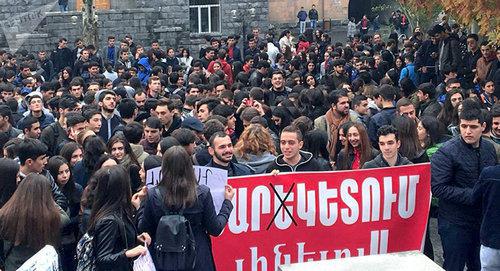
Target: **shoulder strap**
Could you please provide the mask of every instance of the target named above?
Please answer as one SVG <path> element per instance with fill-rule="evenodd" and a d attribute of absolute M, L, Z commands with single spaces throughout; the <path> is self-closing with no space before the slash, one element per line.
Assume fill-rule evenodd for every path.
<path fill-rule="evenodd" d="M 162 199 L 162 195 L 158 187 L 157 186 L 154 190 L 156 195 L 161 199 Z M 165 205 L 162 200 L 161 203 L 160 207 L 165 214 L 167 214 L 167 210 L 166 210 Z"/>
<path fill-rule="evenodd" d="M 408 68 L 408 67 L 403 68 L 406 69 L 407 72 L 405 78 L 409 78 L 410 74 L 410 72 Z"/>

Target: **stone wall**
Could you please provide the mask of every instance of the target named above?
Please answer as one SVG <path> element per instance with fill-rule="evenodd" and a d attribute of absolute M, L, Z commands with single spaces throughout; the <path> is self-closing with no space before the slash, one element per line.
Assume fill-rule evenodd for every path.
<path fill-rule="evenodd" d="M 221 31 L 216 33 L 193 33 L 190 28 L 189 17 L 189 0 L 153 0 L 149 1 L 111 0 L 111 6 L 117 6 L 117 2 L 127 2 L 126 6 L 137 6 L 137 8 L 122 10 L 97 10 L 100 47 L 104 46 L 109 35 L 113 35 L 120 38 L 129 33 L 134 37 L 134 41 L 147 47 L 153 39 L 157 39 L 163 48 L 168 47 L 177 48 L 181 46 L 189 48 L 194 52 L 198 51 L 201 46 L 205 45 L 207 36 L 212 37 L 226 36 L 232 34 L 242 34 L 243 29 L 247 33 L 251 33 L 251 28 L 256 26 L 260 28 L 262 34 L 269 28 L 268 17 L 269 19 L 268 0 L 220 0 Z M 40 24 L 32 31 L 20 31 L 24 34 L 15 35 L 15 39 L 23 42 L 19 49 L 25 49 L 31 52 L 42 49 L 51 50 L 55 48 L 60 37 L 67 38 L 71 47 L 74 40 L 82 34 L 82 21 L 81 12 L 73 11 L 62 13 L 55 11 L 44 12 L 44 17 Z M 0 19 L 7 19 L 6 14 L 17 14 L 22 13 L 22 7 L 10 6 L 0 6 Z M 10 49 L 4 34 L 0 31 L 0 48 Z M 29 2 L 30 10 L 37 7 L 31 6 L 35 0 L 12 0 Z M 75 0 L 70 0 L 70 9 L 75 6 Z M 40 6 L 50 0 L 36 0 L 40 2 Z M 53 10 L 59 9 L 56 4 Z M 254 11 L 251 15 L 249 9 Z"/>
<path fill-rule="evenodd" d="M 9 23 L 16 24 L 16 18 L 21 18 L 22 15 L 26 15 L 27 11 L 31 10 L 35 10 L 43 6 L 50 4 L 54 2 L 53 0 L 0 0 L 0 47 L 7 47 L 8 45 L 4 29 Z M 24 31 L 25 25 L 19 24 L 21 26 L 20 33 L 31 33 L 34 31 Z M 54 4 L 51 10 L 56 10 L 58 7 Z"/>
<path fill-rule="evenodd" d="M 158 12 L 151 8 L 138 9 L 122 10 L 118 11 L 114 10 L 101 11 L 97 11 L 98 21 L 100 47 L 105 46 L 108 35 L 113 35 L 120 38 L 129 33 L 133 35 L 135 41 L 142 44 L 149 43 L 154 37 L 152 33 L 158 17 Z M 50 50 L 55 48 L 60 37 L 67 38 L 71 47 L 72 43 L 76 38 L 81 37 L 82 29 L 82 23 L 81 12 L 76 11 L 63 13 L 57 12 L 47 12 L 44 20 L 38 27 L 34 33 L 28 34 L 18 35 L 19 38 L 26 39 L 20 49 L 25 49 L 29 51 L 36 51 L 42 49 Z"/>

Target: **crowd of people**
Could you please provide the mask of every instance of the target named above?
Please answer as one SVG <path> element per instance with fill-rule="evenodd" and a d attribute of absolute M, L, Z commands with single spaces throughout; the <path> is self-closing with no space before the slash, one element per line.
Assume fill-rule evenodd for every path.
<path fill-rule="evenodd" d="M 114 36 L 108 37 L 106 46 L 100 50 L 77 39 L 72 50 L 62 37 L 55 50 L 13 53 L 0 51 L 0 145 L 2 149 L 0 163 L 0 270 L 15 270 L 45 245 L 52 245 L 58 250 L 62 271 L 77 270 L 76 246 L 82 236 L 92 236 L 96 270 L 132 270 L 133 261 L 149 247 L 159 271 L 166 265 L 155 256 L 161 249 L 157 228 L 166 213 L 179 212 L 191 224 L 197 255 L 193 270 L 214 270 L 210 236 L 218 236 L 228 221 L 235 191 L 228 185 L 221 210 L 215 210 L 209 188 L 197 184 L 192 165 L 209 166 L 227 170 L 229 177 L 264 173 L 277 174 L 284 172 L 350 170 L 385 167 L 431 162 L 432 174 L 433 209 L 437 214 L 446 270 L 488 270 L 498 270 L 500 255 L 500 168 L 497 164 L 500 154 L 500 49 L 474 34 L 462 35 L 442 25 L 435 25 L 426 34 L 418 29 L 408 38 L 400 40 L 396 32 L 384 38 L 379 34 L 355 33 L 349 41 L 334 41 L 319 29 L 295 42 L 289 30 L 278 36 L 255 29 L 246 38 L 235 35 L 210 39 L 197 55 L 184 48 L 164 48 L 155 40 L 149 46 L 137 44 L 129 34 L 117 43 Z M 146 187 L 146 171 L 162 166 L 162 178 L 157 187 Z M 433 247 L 427 233 L 424 252 L 433 259 Z"/>

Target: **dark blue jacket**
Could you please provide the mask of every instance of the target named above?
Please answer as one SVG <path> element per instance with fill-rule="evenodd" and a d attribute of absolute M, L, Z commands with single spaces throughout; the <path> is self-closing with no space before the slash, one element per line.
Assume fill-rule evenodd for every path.
<path fill-rule="evenodd" d="M 431 40 L 427 40 L 422 43 L 421 47 L 417 50 L 414 64 L 415 64 L 416 69 L 420 69 L 420 68 L 425 66 L 428 67 L 435 67 L 436 63 L 436 59 L 432 58 L 431 55 L 433 53 L 439 53 L 439 49 L 437 44 L 433 44 Z M 427 72 L 435 72 L 435 70 L 430 70 Z"/>
<path fill-rule="evenodd" d="M 117 126 L 119 126 L 122 122 L 121 117 L 116 114 L 113 114 L 113 115 L 109 120 L 104 117 L 101 113 L 102 117 L 102 124 L 100 129 L 98 133 L 98 137 L 99 135 L 106 143 L 113 136 L 113 132 Z"/>
<path fill-rule="evenodd" d="M 482 215 L 483 215 L 481 227 L 481 244 L 494 249 L 500 249 L 500 165 L 495 165 L 497 166 L 488 167 L 483 170 L 474 188 L 474 198 L 482 202 Z"/>
<path fill-rule="evenodd" d="M 92 170 L 88 168 L 85 164 L 83 160 L 81 160 L 76 163 L 72 170 L 72 176 L 75 182 L 80 185 L 83 189 L 85 189 L 92 174 Z"/>
<path fill-rule="evenodd" d="M 220 212 L 216 214 L 210 189 L 203 185 L 197 187 L 197 200 L 195 205 L 184 210 L 183 214 L 190 223 L 192 228 L 196 245 L 196 262 L 194 270 L 203 270 L 210 271 L 215 270 L 214 262 L 211 249 L 211 243 L 209 235 L 218 236 L 222 231 L 226 225 L 233 207 L 232 203 L 228 200 L 224 200 Z M 147 197 L 139 210 L 139 223 L 138 227 L 140 232 L 147 232 L 151 236 L 153 244 L 156 234 L 156 230 L 159 222 L 164 213 L 164 200 L 160 197 L 156 191 L 159 187 L 158 186 L 149 190 Z M 166 194 L 161 191 L 163 197 Z M 152 244 L 150 248 L 155 247 Z M 153 255 L 155 251 L 151 251 Z"/>
<path fill-rule="evenodd" d="M 230 169 L 224 168 L 214 163 L 213 159 L 205 166 L 208 167 L 213 167 L 228 170 L 228 177 L 232 177 L 243 176 L 251 175 L 254 173 L 251 168 L 248 167 L 248 166 L 231 161 L 229 164 Z"/>
<path fill-rule="evenodd" d="M 302 10 L 298 12 L 297 17 L 299 20 L 300 21 L 306 21 L 307 17 L 307 12 L 303 10 Z"/>
<path fill-rule="evenodd" d="M 496 151 L 491 143 L 481 139 L 479 148 L 475 148 L 463 141 L 461 136 L 457 136 L 443 144 L 443 146 L 432 156 L 431 163 L 431 186 L 433 195 L 439 199 L 439 218 L 447 220 L 454 224 L 475 227 L 479 227 L 481 220 L 481 210 L 480 205 L 473 199 L 473 189 L 479 178 L 481 171 L 488 166 L 492 166 L 496 164 Z"/>
<path fill-rule="evenodd" d="M 380 127 L 384 125 L 390 125 L 392 121 L 396 114 L 396 109 L 395 107 L 392 107 L 388 108 L 384 108 L 379 112 L 370 118 L 370 119 L 368 127 L 368 134 L 373 146 L 378 149 L 378 141 L 377 132 Z"/>

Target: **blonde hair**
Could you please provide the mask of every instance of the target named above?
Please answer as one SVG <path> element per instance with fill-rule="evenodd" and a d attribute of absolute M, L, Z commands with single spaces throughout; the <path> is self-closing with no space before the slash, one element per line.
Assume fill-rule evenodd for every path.
<path fill-rule="evenodd" d="M 235 146 L 235 153 L 237 157 L 241 157 L 246 159 L 248 154 L 260 155 L 266 152 L 276 155 L 276 148 L 273 140 L 269 132 L 266 128 L 259 124 L 251 124 L 247 127 L 246 127 Z"/>
<path fill-rule="evenodd" d="M 89 128 L 86 128 L 86 129 L 77 134 L 76 142 L 80 145 L 83 146 L 86 138 L 90 137 L 88 136 L 93 136 L 97 134 Z"/>

